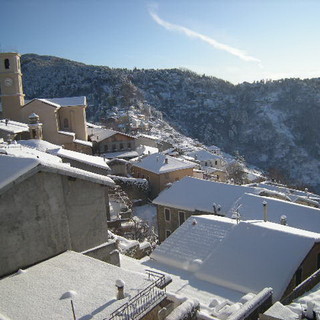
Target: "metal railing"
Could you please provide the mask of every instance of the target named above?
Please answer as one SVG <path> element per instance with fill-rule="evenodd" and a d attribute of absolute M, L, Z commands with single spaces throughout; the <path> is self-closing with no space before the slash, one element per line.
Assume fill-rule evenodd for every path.
<path fill-rule="evenodd" d="M 163 274 L 149 270 L 147 270 L 148 278 L 151 279 L 156 276 L 157 280 L 154 281 L 148 286 L 132 298 L 126 303 L 111 313 L 109 320 L 130 320 L 139 319 L 155 306 L 159 303 L 166 298 L 166 293 L 158 288 L 165 286 L 165 277 Z"/>

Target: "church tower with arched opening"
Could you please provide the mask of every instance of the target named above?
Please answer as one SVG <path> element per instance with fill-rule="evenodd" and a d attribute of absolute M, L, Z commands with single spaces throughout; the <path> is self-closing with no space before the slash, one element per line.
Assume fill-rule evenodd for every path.
<path fill-rule="evenodd" d="M 8 119 L 17 121 L 21 121 L 21 108 L 24 104 L 24 97 L 22 83 L 22 76 L 20 62 L 20 55 L 17 53 L 0 53 L 0 81 L 1 95 L 2 111 L 3 117 Z"/>

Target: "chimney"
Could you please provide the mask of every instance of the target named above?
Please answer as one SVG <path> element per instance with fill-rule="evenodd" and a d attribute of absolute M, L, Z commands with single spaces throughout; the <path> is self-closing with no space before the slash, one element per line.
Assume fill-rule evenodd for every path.
<path fill-rule="evenodd" d="M 267 212 L 267 202 L 265 201 L 264 200 L 262 204 L 263 204 L 264 221 L 267 222 L 268 221 Z"/>
<path fill-rule="evenodd" d="M 116 286 L 118 290 L 117 293 L 117 300 L 119 300 L 124 299 L 125 295 L 124 297 L 124 286 L 125 284 L 123 280 L 118 279 L 117 281 L 116 279 Z"/>
<path fill-rule="evenodd" d="M 283 225 L 287 225 L 287 216 L 285 215 L 281 215 L 280 220 L 280 224 Z"/>

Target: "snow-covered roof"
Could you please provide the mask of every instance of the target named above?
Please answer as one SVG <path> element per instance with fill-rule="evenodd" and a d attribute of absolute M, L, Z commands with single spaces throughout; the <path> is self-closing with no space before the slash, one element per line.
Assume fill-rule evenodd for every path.
<path fill-rule="evenodd" d="M 97 156 L 88 155 L 83 153 L 78 152 L 60 148 L 57 149 L 49 150 L 48 153 L 56 155 L 62 158 L 70 159 L 87 164 L 92 166 L 97 167 L 108 170 L 110 170 L 110 168 L 107 164 L 104 158 Z"/>
<path fill-rule="evenodd" d="M 281 217 L 286 216 L 287 224 L 290 226 L 314 232 L 320 232 L 320 209 L 273 198 L 267 198 L 252 194 L 245 194 L 234 203 L 234 208 L 239 207 L 239 211 L 241 220 L 263 219 L 263 207 L 262 202 L 267 201 L 267 212 L 268 220 L 275 223 L 280 223 Z M 233 212 L 231 210 L 227 215 L 231 217 Z"/>
<path fill-rule="evenodd" d="M 196 165 L 192 163 L 185 161 L 160 153 L 155 153 L 153 154 L 145 157 L 140 160 L 140 161 L 132 163 L 133 166 L 140 168 L 159 174 L 170 172 L 183 169 L 194 168 Z"/>
<path fill-rule="evenodd" d="M 153 202 L 155 204 L 173 207 L 184 210 L 192 211 L 196 210 L 213 213 L 213 205 L 219 206 L 221 213 L 227 213 L 232 207 L 235 201 L 245 193 L 248 192 L 255 192 L 254 188 L 221 183 L 190 177 L 183 177 L 180 181 L 174 182 L 170 188 L 163 191 L 158 196 Z"/>
<path fill-rule="evenodd" d="M 51 105 L 57 108 L 63 107 L 80 106 L 85 106 L 87 105 L 86 98 L 85 96 L 80 96 L 76 97 L 72 97 L 54 98 L 37 98 L 30 100 L 26 100 L 25 102 L 25 106 L 33 101 L 38 100 Z"/>
<path fill-rule="evenodd" d="M 186 269 L 194 271 L 196 277 L 214 284 L 244 293 L 251 292 L 257 293 L 265 287 L 272 287 L 274 291 L 274 300 L 280 299 L 294 274 L 297 269 L 316 242 L 320 242 L 320 234 L 277 224 L 255 220 L 237 223 L 233 221 L 228 222 L 223 218 L 212 215 L 192 216 L 173 233 L 152 253 L 151 257 L 163 263 Z M 214 242 L 211 246 L 206 243 L 210 241 Z M 211 235 L 214 240 L 210 240 Z M 196 231 L 197 227 L 201 230 Z"/>
<path fill-rule="evenodd" d="M 46 151 L 55 149 L 60 148 L 60 146 L 55 144 L 53 144 L 47 141 L 38 139 L 31 139 L 27 140 L 19 140 L 19 145 L 26 146 L 39 151 L 46 152 Z"/>
<path fill-rule="evenodd" d="M 61 158 L 65 158 L 74 160 L 85 163 L 90 165 L 108 170 L 110 169 L 106 162 L 104 158 L 98 156 L 94 156 L 66 149 L 64 149 L 57 145 L 52 144 L 43 140 L 32 139 L 28 140 L 19 140 L 19 144 L 26 146 L 30 148 L 36 149 L 40 151 L 49 153 L 49 154 L 57 156 Z M 30 152 L 36 152 L 30 150 Z M 25 150 L 29 151 L 28 149 Z"/>
<path fill-rule="evenodd" d="M 6 119 L 1 119 L 0 122 L 0 130 L 13 134 L 16 134 L 29 131 L 29 128 L 27 124 L 15 121 L 9 120 L 8 120 L 6 125 Z"/>
<path fill-rule="evenodd" d="M 99 127 L 88 127 L 88 135 L 89 135 L 91 140 L 99 142 L 104 140 L 108 138 L 117 134 L 125 136 L 130 138 L 134 139 L 136 138 L 132 136 L 127 134 L 110 129 L 103 128 Z"/>
<path fill-rule="evenodd" d="M 124 151 L 114 152 L 104 153 L 103 156 L 109 159 L 118 158 L 134 158 L 138 157 L 138 152 L 134 150 L 130 151 Z"/>
<path fill-rule="evenodd" d="M 201 149 L 201 150 L 194 151 L 187 154 L 188 156 L 192 157 L 197 160 L 200 161 L 207 161 L 215 159 L 223 159 L 222 157 L 205 150 Z"/>
<path fill-rule="evenodd" d="M 114 187 L 114 181 L 108 177 L 100 175 L 83 170 L 77 168 L 71 167 L 67 164 L 61 163 L 45 160 L 38 158 L 34 158 L 22 157 L 10 155 L 0 155 L 0 189 L 7 187 L 10 183 L 15 182 L 19 179 L 20 182 L 32 175 L 40 171 L 56 173 L 73 177 L 101 184 L 108 186 Z"/>
<path fill-rule="evenodd" d="M 74 139 L 74 140 L 73 142 L 77 144 L 84 145 L 90 147 L 94 146 L 93 145 L 91 141 L 87 141 L 78 139 Z"/>
<path fill-rule="evenodd" d="M 209 254 L 223 239 L 229 232 L 231 228 L 235 225 L 236 221 L 229 218 L 221 217 L 216 217 L 214 223 L 208 222 L 208 216 L 194 216 L 191 220 L 189 219 L 187 223 L 183 224 L 183 227 L 179 228 L 169 237 L 151 254 L 151 258 L 168 265 L 193 272 L 198 267 L 205 261 Z"/>
<path fill-rule="evenodd" d="M 10 319 L 61 319 L 72 318 L 72 312 L 69 299 L 60 299 L 67 291 L 75 291 L 73 302 L 77 319 L 109 319 L 112 312 L 126 303 L 132 297 L 152 283 L 145 274 L 129 271 L 76 252 L 68 251 L 55 257 L 31 267 L 22 272 L 0 280 L 0 311 L 2 315 Z M 121 280 L 124 284 L 124 299 L 117 300 L 116 280 Z"/>
<path fill-rule="evenodd" d="M 307 190 L 303 191 L 295 189 L 290 188 L 284 185 L 279 184 L 268 181 L 267 181 L 255 184 L 255 186 L 273 191 L 280 192 L 284 193 L 285 194 L 293 201 L 300 197 L 306 197 L 314 199 L 318 199 L 319 202 L 320 200 L 320 195 L 315 194 L 310 192 Z"/>

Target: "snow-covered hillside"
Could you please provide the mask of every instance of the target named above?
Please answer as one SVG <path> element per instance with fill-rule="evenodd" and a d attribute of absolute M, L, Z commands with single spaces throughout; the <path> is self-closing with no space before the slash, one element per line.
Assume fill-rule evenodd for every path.
<path fill-rule="evenodd" d="M 245 157 L 247 161 L 269 172 L 273 178 L 299 186 L 306 186 L 320 192 L 320 145 L 318 141 L 320 116 L 319 104 L 320 100 L 320 79 L 288 79 L 235 85 L 213 77 L 201 76 L 187 70 L 176 69 L 164 70 L 112 69 L 102 66 L 91 66 L 54 57 L 31 55 L 23 55 L 22 60 L 22 67 L 25 92 L 28 98 L 39 97 L 54 97 L 86 95 L 89 103 L 87 114 L 90 121 L 103 123 L 120 111 L 126 110 L 132 105 L 149 113 L 150 119 L 165 120 L 177 130 L 207 145 L 217 145 L 224 151 L 233 154 L 237 151 Z M 169 131 L 167 137 L 174 136 Z M 163 128 L 159 132 L 164 133 Z"/>

